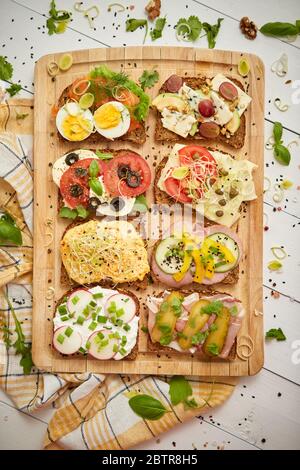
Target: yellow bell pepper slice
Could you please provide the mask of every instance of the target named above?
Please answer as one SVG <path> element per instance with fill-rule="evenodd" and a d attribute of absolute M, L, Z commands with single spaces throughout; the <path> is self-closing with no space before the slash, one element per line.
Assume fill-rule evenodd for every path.
<path fill-rule="evenodd" d="M 174 274 L 173 277 L 173 278 L 176 282 L 180 282 L 183 278 L 189 269 L 192 261 L 192 256 L 189 250 L 184 252 L 184 257 L 183 264 L 180 271 L 179 272 Z"/>
<path fill-rule="evenodd" d="M 198 249 L 194 249 L 192 252 L 192 257 L 194 261 L 195 265 L 195 274 L 193 280 L 193 281 L 197 283 L 201 283 L 203 279 L 205 271 L 204 268 L 202 261 L 201 255 L 201 251 Z"/>
<path fill-rule="evenodd" d="M 202 249 L 205 250 L 205 254 L 204 252 L 203 254 L 207 255 L 210 247 L 213 247 L 219 250 L 224 256 L 227 263 L 231 263 L 235 261 L 235 258 L 231 251 L 225 246 L 215 241 L 208 238 L 206 238 L 203 243 Z"/>

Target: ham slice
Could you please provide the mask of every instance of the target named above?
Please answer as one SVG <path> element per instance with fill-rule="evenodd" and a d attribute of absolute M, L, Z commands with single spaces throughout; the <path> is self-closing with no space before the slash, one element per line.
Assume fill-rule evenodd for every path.
<path fill-rule="evenodd" d="M 190 270 L 185 274 L 182 280 L 178 282 L 174 280 L 172 275 L 164 273 L 157 264 L 155 258 L 155 256 L 152 256 L 151 266 L 152 272 L 157 280 L 161 283 L 170 287 L 177 288 L 191 284 L 193 281 L 193 275 Z"/>
<path fill-rule="evenodd" d="M 221 354 L 219 354 L 219 358 L 225 358 L 228 356 L 233 345 L 237 335 L 241 327 L 242 322 L 242 318 L 236 317 L 232 317 L 230 321 L 230 323 L 228 331 L 224 345 L 222 349 Z"/>
<path fill-rule="evenodd" d="M 176 323 L 175 327 L 176 331 L 181 332 L 183 331 L 187 322 L 187 320 L 182 320 L 180 319 L 176 321 Z"/>

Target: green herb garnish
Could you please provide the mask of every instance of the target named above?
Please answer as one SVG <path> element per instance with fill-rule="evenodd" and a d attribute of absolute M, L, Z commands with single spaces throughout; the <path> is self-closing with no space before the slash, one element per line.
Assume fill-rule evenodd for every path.
<path fill-rule="evenodd" d="M 159 78 L 159 73 L 155 70 L 149 70 L 151 71 L 144 70 L 142 74 L 139 79 L 139 83 L 141 84 L 141 88 L 144 90 L 147 88 L 151 88 L 158 82 Z"/>
<path fill-rule="evenodd" d="M 92 190 L 97 196 L 101 196 L 103 193 L 103 188 L 101 183 L 97 178 L 93 177 L 89 179 L 89 186 Z"/>
<path fill-rule="evenodd" d="M 217 344 L 213 343 L 212 343 L 207 346 L 208 351 L 211 353 L 211 354 L 216 356 L 219 355 L 219 348 Z"/>
<path fill-rule="evenodd" d="M 191 341 L 192 345 L 196 345 L 194 346 L 201 344 L 203 342 L 204 342 L 208 335 L 208 330 L 204 331 L 206 332 L 198 332 L 192 336 Z"/>
<path fill-rule="evenodd" d="M 13 244 L 18 246 L 22 246 L 22 234 L 20 230 L 16 224 L 14 220 L 8 213 L 3 213 L 5 214 L 0 214 L 0 245 Z"/>
<path fill-rule="evenodd" d="M 7 60 L 4 56 L 0 56 L 0 79 L 6 81 L 10 81 L 13 75 L 13 67 Z M 10 87 L 5 90 L 8 92 L 10 96 L 13 96 L 18 93 L 21 89 L 22 88 L 20 84 L 11 83 Z"/>
<path fill-rule="evenodd" d="M 72 14 L 72 13 L 65 10 L 57 10 L 56 8 L 56 4 L 54 0 L 51 0 L 49 14 L 50 18 L 47 19 L 46 24 L 46 25 L 48 29 L 48 34 L 50 35 L 63 33 L 65 31 L 68 24 L 71 18 Z"/>
<path fill-rule="evenodd" d="M 185 41 L 194 42 L 197 40 L 199 36 L 202 29 L 202 24 L 198 17 L 194 15 L 193 15 L 188 18 L 180 18 L 177 23 L 175 28 L 177 37 L 179 40 L 181 39 Z"/>
<path fill-rule="evenodd" d="M 273 128 L 273 132 L 274 142 L 273 147 L 274 155 L 276 160 L 283 165 L 288 166 L 290 162 L 291 157 L 289 149 L 285 146 L 283 144 L 282 135 L 283 131 L 282 124 L 279 122 L 275 122 Z"/>
<path fill-rule="evenodd" d="M 210 24 L 206 22 L 202 24 L 204 31 L 205 31 L 207 36 L 208 46 L 210 49 L 214 48 L 216 44 L 216 38 L 219 32 L 219 31 L 221 24 L 221 22 L 225 19 L 223 18 L 218 18 L 217 23 L 213 25 Z"/>
<path fill-rule="evenodd" d="M 145 26 L 145 33 L 143 41 L 143 45 L 144 44 L 147 36 L 148 30 L 148 24 L 147 20 L 143 19 L 137 19 L 131 18 L 126 21 L 126 31 L 129 32 L 133 32 L 137 30 L 139 28 L 144 28 Z"/>
<path fill-rule="evenodd" d="M 169 386 L 169 393 L 172 405 L 176 406 L 180 403 L 183 403 L 185 407 L 190 408 L 196 408 L 199 406 L 194 398 L 189 398 L 193 392 L 192 388 L 189 382 L 182 376 L 173 376 L 170 381 Z"/>
<path fill-rule="evenodd" d="M 166 17 L 162 17 L 164 18 L 157 18 L 155 23 L 155 27 L 154 28 L 150 33 L 151 38 L 153 41 L 161 37 L 162 37 L 162 32 L 165 26 L 166 22 Z"/>
<path fill-rule="evenodd" d="M 223 307 L 223 303 L 221 301 L 217 300 L 211 302 L 207 305 L 201 308 L 201 313 L 210 315 L 213 314 L 219 315 Z"/>
<path fill-rule="evenodd" d="M 100 323 L 106 323 L 107 321 L 107 317 L 100 315 L 98 315 L 97 318 L 97 322 Z"/>
<path fill-rule="evenodd" d="M 265 24 L 260 28 L 260 32 L 265 35 L 269 36 L 280 37 L 295 36 L 299 34 L 300 32 L 300 20 L 296 20 L 295 24 L 290 23 L 286 22 L 270 22 Z"/>
<path fill-rule="evenodd" d="M 286 337 L 281 328 L 276 329 L 274 328 L 266 332 L 266 336 L 265 334 L 266 339 L 275 339 L 278 341 L 282 341 L 286 340 Z"/>
<path fill-rule="evenodd" d="M 68 328 L 65 330 L 65 336 L 70 337 L 72 334 L 74 330 L 70 327 L 66 327 Z"/>
<path fill-rule="evenodd" d="M 140 394 L 131 398 L 128 403 L 131 408 L 136 414 L 144 419 L 151 420 L 158 420 L 168 411 L 159 400 L 156 399 L 149 395 L 144 394 Z"/>
<path fill-rule="evenodd" d="M 78 205 L 75 209 L 69 209 L 71 208 L 65 206 L 60 209 L 59 214 L 60 217 L 65 218 L 71 219 L 73 220 L 79 217 L 83 219 L 86 219 L 84 218 L 88 217 L 89 213 L 82 205 Z"/>
<path fill-rule="evenodd" d="M 104 160 L 111 160 L 113 158 L 113 154 L 112 153 L 108 153 L 102 152 L 98 150 L 96 150 L 95 153 L 99 159 Z"/>

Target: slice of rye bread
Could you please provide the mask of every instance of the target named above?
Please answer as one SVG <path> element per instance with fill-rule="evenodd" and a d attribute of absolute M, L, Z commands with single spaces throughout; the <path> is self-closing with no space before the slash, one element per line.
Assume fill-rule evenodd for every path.
<path fill-rule="evenodd" d="M 239 265 L 236 266 L 236 267 L 229 272 L 228 273 L 224 280 L 220 283 L 218 284 L 234 284 L 238 281 L 239 277 Z M 185 287 L 185 288 L 198 291 L 198 290 L 201 286 L 205 286 L 205 284 L 193 283 L 183 287 Z M 155 250 L 156 246 L 157 247 L 161 240 L 158 240 L 155 244 L 152 251 L 150 260 L 150 268 L 151 266 L 152 260 L 154 256 Z M 162 283 L 161 282 L 155 275 L 151 269 L 150 274 L 152 279 L 158 283 Z M 167 289 L 170 286 L 166 286 Z"/>
<path fill-rule="evenodd" d="M 101 280 L 102 287 L 113 288 L 120 285 L 124 288 L 133 289 L 137 291 L 144 290 L 148 287 L 149 281 L 149 276 L 147 273 L 143 279 L 144 280 L 139 280 L 131 282 L 126 282 L 119 284 L 114 283 L 113 281 L 109 279 Z M 61 260 L 60 283 L 67 288 L 77 288 L 81 285 L 70 278 L 64 265 Z M 96 218 L 92 217 L 83 221 L 78 219 L 69 224 L 63 232 L 62 239 L 68 230 L 76 226 L 86 222 L 89 220 L 97 220 Z"/>
<path fill-rule="evenodd" d="M 206 356 L 202 353 L 197 352 L 193 353 L 185 352 L 183 353 L 167 346 L 163 346 L 159 343 L 154 343 L 151 341 L 150 332 L 147 339 L 147 348 L 148 352 L 163 353 L 167 353 L 171 355 L 181 356 L 184 355 L 190 357 L 194 357 L 205 360 L 232 360 L 236 359 L 237 353 L 237 338 L 236 338 L 227 358 L 223 359 L 211 357 Z M 206 296 L 218 294 L 231 295 L 227 293 L 205 288 L 198 292 Z M 185 296 L 189 295 L 195 291 L 192 290 L 179 290 Z M 156 297 L 162 297 L 164 292 L 160 292 Z M 175 289 L 168 289 L 169 292 Z M 148 315 L 147 317 L 147 324 L 148 322 Z"/>
<path fill-rule="evenodd" d="M 140 127 L 134 130 L 128 132 L 122 136 L 114 139 L 114 141 L 129 141 L 137 145 L 142 145 L 146 140 L 146 132 L 145 123 L 141 121 Z M 86 139 L 83 141 L 86 143 L 96 144 L 104 142 L 111 142 L 111 140 L 106 138 L 102 136 L 97 132 L 93 133 Z M 58 103 L 58 109 L 64 106 L 69 98 L 69 92 L 72 86 L 72 84 L 65 88 L 59 98 Z M 62 135 L 57 131 L 58 136 L 61 140 L 66 141 Z"/>
<path fill-rule="evenodd" d="M 184 138 L 173 132 L 163 127 L 160 112 L 157 111 L 157 115 L 155 131 L 155 140 L 161 142 L 180 142 L 185 141 L 188 143 L 192 143 L 200 140 L 204 143 L 211 143 L 213 142 L 202 137 L 198 132 L 193 136 L 189 136 Z M 220 133 L 218 137 L 212 140 L 215 144 L 219 142 L 225 143 L 234 148 L 240 149 L 244 145 L 246 130 L 246 124 L 245 113 L 242 114 L 239 129 L 232 135 L 229 138 Z M 203 85 L 204 85 L 207 79 L 206 77 L 182 77 L 185 83 L 191 88 L 198 89 Z M 242 83 L 235 79 L 228 77 L 228 78 L 244 91 Z M 160 89 L 158 94 L 160 94 L 168 91 L 166 81 Z"/>
<path fill-rule="evenodd" d="M 102 149 L 103 148 L 99 149 L 96 149 L 103 153 L 108 153 L 113 154 L 114 157 L 116 157 L 120 155 L 120 154 L 124 152 L 128 152 L 133 153 L 139 156 L 141 155 L 129 149 L 118 149 L 118 150 L 106 148 Z M 58 213 L 63 206 L 64 208 L 64 201 L 59 189 L 58 190 Z M 136 217 L 136 215 L 129 215 L 127 216 L 126 216 L 129 220 Z M 73 219 L 81 222 L 84 220 L 79 218 Z M 96 150 L 94 149 L 88 149 L 93 152 Z M 103 216 L 98 216 L 96 217 L 100 218 Z M 145 193 L 142 194 L 145 195 Z M 89 219 L 84 219 L 87 220 Z"/>
<path fill-rule="evenodd" d="M 158 186 L 158 182 L 160 178 L 161 174 L 162 171 L 166 164 L 168 160 L 168 158 L 166 155 L 160 162 L 157 166 L 155 173 L 154 182 L 153 181 L 154 202 L 157 204 L 163 205 L 165 204 L 171 206 L 174 204 L 174 199 L 170 196 L 164 191 L 161 190 Z M 211 221 L 205 217 L 204 218 L 204 225 L 207 226 L 214 225 L 218 222 L 212 221 Z M 243 206 L 241 203 L 240 211 L 241 213 Z M 226 154 L 226 153 L 218 149 L 219 152 Z M 208 150 L 213 150 L 209 148 L 208 146 Z"/>
<path fill-rule="evenodd" d="M 130 296 L 134 300 L 136 307 L 136 315 L 140 317 L 140 306 L 139 301 L 136 295 L 130 291 L 123 289 L 115 288 L 115 290 L 122 294 Z M 120 360 L 132 360 L 136 359 L 138 352 L 138 342 L 139 330 L 138 328 L 136 343 L 134 347 L 129 354 L 122 359 Z M 65 296 L 69 296 L 70 294 L 78 289 L 78 286 L 71 289 L 70 289 L 56 302 L 55 309 L 62 303 Z M 91 288 L 97 286 L 99 286 L 99 284 L 95 283 L 84 286 L 87 288 Z M 82 354 L 78 353 L 75 353 L 75 354 L 71 356 L 75 356 L 82 357 Z M 68 357 L 69 356 L 58 353 L 59 354 L 64 357 Z M 106 287 L 108 286 L 103 286 L 101 282 L 101 287 Z"/>

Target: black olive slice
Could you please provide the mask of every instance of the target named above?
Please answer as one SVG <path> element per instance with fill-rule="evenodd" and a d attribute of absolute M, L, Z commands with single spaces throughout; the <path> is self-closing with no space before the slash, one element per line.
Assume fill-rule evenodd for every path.
<path fill-rule="evenodd" d="M 99 205 L 101 204 L 100 200 L 96 197 L 92 197 L 89 199 L 88 208 L 91 210 L 96 210 Z"/>
<path fill-rule="evenodd" d="M 79 177 L 83 177 L 87 175 L 88 173 L 87 169 L 82 167 L 78 167 L 76 168 L 75 169 L 75 175 Z"/>
<path fill-rule="evenodd" d="M 141 179 L 139 173 L 132 171 L 131 171 L 127 174 L 126 181 L 127 185 L 132 188 L 137 188 L 139 185 L 140 187 Z"/>
<path fill-rule="evenodd" d="M 126 178 L 128 174 L 129 172 L 130 174 L 130 169 L 129 165 L 123 164 L 119 166 L 117 172 L 119 178 L 122 179 Z"/>
<path fill-rule="evenodd" d="M 79 160 L 79 155 L 74 152 L 70 153 L 65 157 L 65 163 L 70 166 Z"/>
<path fill-rule="evenodd" d="M 123 199 L 119 197 L 116 197 L 111 200 L 110 205 L 114 211 L 118 212 L 124 208 L 125 204 L 124 200 Z"/>
<path fill-rule="evenodd" d="M 72 197 L 78 197 L 82 195 L 83 193 L 83 188 L 78 184 L 74 184 L 70 186 L 70 193 Z"/>

